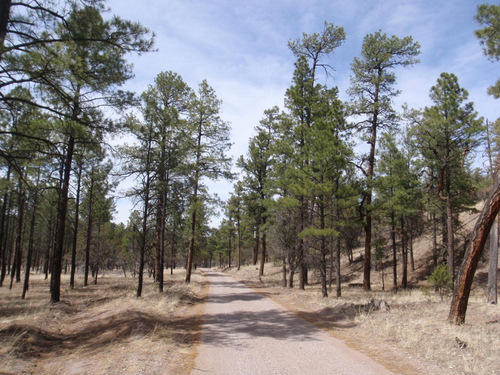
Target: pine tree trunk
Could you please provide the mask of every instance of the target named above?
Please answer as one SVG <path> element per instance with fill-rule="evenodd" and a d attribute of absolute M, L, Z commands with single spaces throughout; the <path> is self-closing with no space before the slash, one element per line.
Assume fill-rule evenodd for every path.
<path fill-rule="evenodd" d="M 145 253 L 147 237 L 147 224 L 149 205 L 149 183 L 146 189 L 146 194 L 144 203 L 142 228 L 141 241 L 140 255 L 139 264 L 138 286 L 137 293 L 137 297 L 141 297 L 142 293 L 143 281 L 144 265 Z M 148 178 L 148 183 L 149 181 L 149 176 Z"/>
<path fill-rule="evenodd" d="M 156 235 L 157 237 L 155 271 L 156 276 L 156 280 L 158 283 L 159 293 L 163 292 L 164 276 L 164 267 L 165 233 L 165 195 L 163 191 L 160 191 L 158 199 L 157 220 L 157 226 L 156 224 L 157 231 Z"/>
<path fill-rule="evenodd" d="M 454 288 L 448 321 L 455 324 L 464 324 L 470 292 L 475 272 L 483 249 L 487 238 L 494 221 L 500 210 L 500 179 L 497 179 L 476 223 L 469 242 L 467 246 L 463 261 L 460 268 Z"/>
<path fill-rule="evenodd" d="M 191 275 L 193 263 L 194 255 L 196 228 L 197 211 L 198 199 L 198 185 L 199 173 L 197 169 L 195 179 L 195 183 L 193 199 L 193 211 L 191 217 L 191 222 L 189 244 L 187 260 L 187 266 L 185 282 L 190 284 L 191 279 Z"/>
<path fill-rule="evenodd" d="M 92 216 L 93 198 L 94 181 L 93 174 L 94 172 L 92 168 L 91 177 L 89 190 L 88 195 L 89 193 L 89 208 L 88 213 L 86 241 L 85 256 L 84 284 L 84 286 L 88 286 L 89 273 L 90 259 L 90 249 L 92 237 L 93 215 Z"/>
<path fill-rule="evenodd" d="M 254 246 L 253 259 L 253 263 L 254 267 L 257 263 L 258 259 L 258 254 L 260 246 L 260 225 L 258 222 L 256 225 L 255 233 Z"/>
<path fill-rule="evenodd" d="M 2 286 L 6 275 L 7 265 L 7 251 L 8 225 L 9 221 L 7 218 L 7 213 L 9 210 L 9 201 L 10 201 L 7 189 L 3 197 L 3 202 L 1 214 L 0 219 L 0 257 L 2 264 L 1 263 L 0 282 L 0 287 Z M 10 181 L 11 169 L 9 165 L 7 171 L 6 182 Z"/>
<path fill-rule="evenodd" d="M 437 226 L 436 217 L 435 213 L 432 213 L 432 217 L 433 235 L 433 258 L 434 268 L 437 267 L 438 263 L 437 244 Z"/>
<path fill-rule="evenodd" d="M 401 237 L 402 259 L 402 287 L 407 290 L 408 284 L 408 257 L 407 238 L 404 217 L 401 217 L 401 232 L 402 230 Z"/>
<path fill-rule="evenodd" d="M 240 216 L 239 209 L 238 211 L 237 225 L 238 235 L 238 257 L 237 270 L 240 270 L 241 264 L 241 233 Z M 286 266 L 285 264 L 285 268 L 286 270 Z M 286 280 L 286 276 L 285 274 L 285 278 Z M 286 287 L 286 282 L 285 285 Z"/>
<path fill-rule="evenodd" d="M 282 261 L 282 269 L 283 273 L 282 278 L 282 284 L 283 288 L 286 288 L 287 286 L 287 273 L 286 258 L 287 257 L 283 256 Z"/>
<path fill-rule="evenodd" d="M 391 233 L 392 245 L 393 267 L 393 287 L 394 291 L 398 292 L 397 273 L 397 254 L 396 233 L 396 224 L 395 220 L 394 213 L 391 213 Z"/>
<path fill-rule="evenodd" d="M 455 256 L 454 245 L 453 220 L 451 200 L 449 195 L 446 198 L 446 204 L 447 226 L 447 238 L 448 258 L 447 256 L 449 272 L 453 280 L 455 280 L 455 273 L 454 260 Z"/>
<path fill-rule="evenodd" d="M 409 222 L 409 234 L 408 243 L 409 249 L 410 263 L 411 271 L 414 272 L 415 270 L 415 265 L 413 249 L 413 229 L 412 224 L 410 219 Z"/>
<path fill-rule="evenodd" d="M 259 275 L 261 278 L 264 274 L 264 269 L 267 253 L 266 255 L 267 248 L 266 250 L 267 245 L 266 238 L 266 232 L 264 229 L 262 237 L 262 251 L 260 264 Z M 265 225 L 265 220 L 264 218 L 263 224 Z"/>
<path fill-rule="evenodd" d="M 292 258 L 289 254 L 288 259 L 289 269 L 288 288 L 293 288 L 294 284 L 294 279 L 295 269 L 296 265 L 293 263 Z"/>
<path fill-rule="evenodd" d="M 365 220 L 365 246 L 364 250 L 363 273 L 363 290 L 367 291 L 371 290 L 371 283 L 370 279 L 371 267 L 371 248 L 372 226 L 372 221 L 371 214 L 368 214 Z"/>
<path fill-rule="evenodd" d="M 0 54 L 0 61 L 2 61 L 2 56 L 4 49 L 4 44 L 8 29 L 8 25 L 10 17 L 10 12 L 11 8 L 12 0 L 2 0 L 0 3 L 0 50 L 2 54 Z"/>
<path fill-rule="evenodd" d="M 15 244 L 15 252 L 14 261 L 11 270 L 11 279 L 10 288 L 12 288 L 13 280 L 15 276 L 16 283 L 18 283 L 21 281 L 21 269 L 22 259 L 23 237 L 24 220 L 25 200 L 25 193 L 23 188 L 22 173 L 24 172 L 20 172 L 19 181 L 18 204 L 18 218 L 16 235 Z"/>
<path fill-rule="evenodd" d="M 34 194 L 33 201 L 32 216 L 30 226 L 27 254 L 26 261 L 25 270 L 24 287 L 23 285 L 22 299 L 25 299 L 26 293 L 29 288 L 29 281 L 31 269 L 32 262 L 32 258 L 34 242 L 34 235 L 36 223 L 36 218 L 38 207 L 38 191 L 36 190 Z"/>
<path fill-rule="evenodd" d="M 306 282 L 307 275 L 307 271 L 304 263 L 305 241 L 302 237 L 299 243 L 298 255 L 297 260 L 297 264 L 299 271 L 299 289 L 304 291 Z M 301 197 L 302 205 L 301 203 L 300 222 L 300 231 L 302 232 L 306 225 L 306 210 L 304 201 L 304 197 Z"/>
<path fill-rule="evenodd" d="M 493 223 L 489 234 L 490 240 L 489 268 L 488 273 L 488 304 L 498 304 L 497 280 L 498 270 L 498 223 Z"/>
<path fill-rule="evenodd" d="M 64 165 L 62 185 L 60 189 L 57 208 L 56 231 L 54 251 L 52 262 L 52 269 L 50 287 L 51 299 L 51 303 L 60 302 L 60 292 L 61 276 L 64 247 L 65 228 L 68 202 L 68 196 L 72 163 L 75 141 L 74 137 L 71 134 L 68 141 L 68 147 Z"/>
<path fill-rule="evenodd" d="M 75 282 L 76 262 L 76 254 L 78 238 L 79 215 L 81 186 L 81 180 L 83 167 L 83 163 L 80 163 L 77 178 L 77 187 L 75 203 L 75 216 L 74 227 L 72 248 L 71 259 L 70 289 L 74 289 Z"/>

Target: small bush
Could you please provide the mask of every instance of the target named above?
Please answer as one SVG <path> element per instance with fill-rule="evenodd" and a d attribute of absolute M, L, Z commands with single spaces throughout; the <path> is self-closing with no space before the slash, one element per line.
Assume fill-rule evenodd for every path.
<path fill-rule="evenodd" d="M 447 265 L 441 264 L 436 267 L 431 275 L 426 279 L 431 283 L 432 283 L 438 292 L 442 301 L 444 296 L 444 295 L 450 293 L 452 290 L 453 285 L 452 278 L 449 272 Z"/>

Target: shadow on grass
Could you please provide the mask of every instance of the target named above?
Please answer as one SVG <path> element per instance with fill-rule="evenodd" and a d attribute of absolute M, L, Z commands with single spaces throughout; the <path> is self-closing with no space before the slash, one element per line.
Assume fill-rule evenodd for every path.
<path fill-rule="evenodd" d="M 173 282 L 165 282 L 166 293 L 162 295 L 152 291 L 158 286 L 152 284 L 147 286 L 150 294 L 147 298 L 134 299 L 135 290 L 128 285 L 115 285 L 111 282 L 96 286 L 78 287 L 65 294 L 65 299 L 59 303 L 53 304 L 48 303 L 47 293 L 33 293 L 38 288 L 46 288 L 45 283 L 34 284 L 29 300 L 21 300 L 15 292 L 3 294 L 0 308 L 1 318 L 8 318 L 0 324 L 0 341 L 10 346 L 9 355 L 13 357 L 31 359 L 62 354 L 68 352 L 97 352 L 115 345 L 126 345 L 136 340 L 146 339 L 154 341 L 164 340 L 169 343 L 184 345 L 192 345 L 198 340 L 202 317 L 194 313 L 188 313 L 189 318 L 179 317 L 163 311 L 159 308 L 148 308 L 149 303 L 157 303 L 158 299 L 166 297 Z M 187 291 L 185 295 L 180 296 L 180 307 L 185 306 L 184 312 L 204 301 L 194 293 Z M 98 289 L 105 290 L 107 294 L 100 294 Z M 125 296 L 134 303 L 127 304 Z"/>

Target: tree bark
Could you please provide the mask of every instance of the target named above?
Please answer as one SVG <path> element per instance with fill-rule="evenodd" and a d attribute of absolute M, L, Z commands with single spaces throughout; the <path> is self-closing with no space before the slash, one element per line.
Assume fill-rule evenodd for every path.
<path fill-rule="evenodd" d="M 494 223 L 491 228 L 489 236 L 490 238 L 490 254 L 489 259 L 488 282 L 488 303 L 493 304 L 497 304 L 498 302 L 497 282 L 498 266 L 498 223 Z"/>
<path fill-rule="evenodd" d="M 74 289 L 75 282 L 76 262 L 76 255 L 78 235 L 79 219 L 80 194 L 81 190 L 81 181 L 83 166 L 83 162 L 81 162 L 79 166 L 78 174 L 77 179 L 77 187 L 75 203 L 75 216 L 74 227 L 72 248 L 71 259 L 70 287 L 72 289 Z"/>
<path fill-rule="evenodd" d="M 156 280 L 158 283 L 159 293 L 163 292 L 164 276 L 164 263 L 165 241 L 165 210 L 166 212 L 165 203 L 165 193 L 162 187 L 160 190 L 158 197 L 158 202 L 156 226 L 156 237 L 157 242 L 156 251 L 155 272 Z"/>
<path fill-rule="evenodd" d="M 258 223 L 256 224 L 255 235 L 254 243 L 253 262 L 254 267 L 257 263 L 258 259 L 258 255 L 260 244 L 260 223 Z"/>
<path fill-rule="evenodd" d="M 67 213 L 68 197 L 69 186 L 70 182 L 71 168 L 75 143 L 75 138 L 71 135 L 69 136 L 67 153 L 65 159 L 62 184 L 59 194 L 57 208 L 56 231 L 54 251 L 52 262 L 52 269 L 50 285 L 51 302 L 55 303 L 60 301 L 60 290 L 61 278 L 62 264 L 64 245 L 65 226 Z"/>
<path fill-rule="evenodd" d="M 460 268 L 455 285 L 448 320 L 450 322 L 458 325 L 464 323 L 467 309 L 470 292 L 475 272 L 485 243 L 494 221 L 500 210 L 500 179 L 497 179 L 493 187 L 477 221 L 466 249 L 463 261 Z"/>
<path fill-rule="evenodd" d="M 7 34 L 8 24 L 10 17 L 10 12 L 11 8 L 12 0 L 2 0 L 0 3 L 0 61 L 2 61 L 4 46 L 5 39 Z"/>
<path fill-rule="evenodd" d="M 433 211 L 432 215 L 433 237 L 433 260 L 434 268 L 437 267 L 438 263 L 437 244 L 437 226 L 436 215 Z"/>
<path fill-rule="evenodd" d="M 282 284 L 283 288 L 286 288 L 287 286 L 287 271 L 286 260 L 286 256 L 283 256 L 282 261 L 282 269 L 283 273 L 282 278 Z"/>
<path fill-rule="evenodd" d="M 145 252 L 147 240 L 147 224 L 149 205 L 149 190 L 150 186 L 149 179 L 149 172 L 148 172 L 145 190 L 145 194 L 142 223 L 142 228 L 141 243 L 139 265 L 139 271 L 138 280 L 137 297 L 141 297 L 142 293 L 143 282 L 144 264 Z M 148 153 L 148 161 L 149 159 L 149 151 Z"/>
<path fill-rule="evenodd" d="M 2 264 L 1 263 L 0 282 L 0 287 L 2 286 L 6 275 L 7 266 L 7 251 L 8 225 L 7 214 L 10 200 L 7 189 L 3 197 L 3 201 L 2 210 L 0 218 L 0 256 Z M 6 181 L 10 181 L 11 169 L 9 165 L 7 172 Z"/>
<path fill-rule="evenodd" d="M 454 260 L 455 256 L 454 245 L 453 220 L 453 215 L 452 210 L 451 199 L 449 195 L 446 198 L 446 204 L 447 226 L 447 237 L 448 259 L 447 257 L 449 271 L 453 281 L 455 279 L 455 273 Z"/>
<path fill-rule="evenodd" d="M 91 178 L 89 190 L 88 195 L 89 193 L 89 205 L 88 216 L 87 229 L 86 240 L 85 259 L 84 282 L 84 286 L 88 286 L 89 271 L 90 261 L 90 250 L 92 235 L 93 217 L 92 213 L 93 199 L 93 191 L 94 185 L 93 170 L 92 168 L 91 174 Z"/>
<path fill-rule="evenodd" d="M 266 259 L 267 253 L 266 255 L 267 248 L 266 233 L 265 229 L 263 232 L 262 239 L 262 252 L 261 256 L 262 256 L 260 263 L 259 275 L 260 277 L 264 275 L 264 267 Z M 263 224 L 265 225 L 265 220 L 264 218 Z"/>
<path fill-rule="evenodd" d="M 396 233 L 395 216 L 393 212 L 391 214 L 391 235 L 392 245 L 393 267 L 393 288 L 396 293 L 398 289 L 397 276 L 397 254 Z"/>
<path fill-rule="evenodd" d="M 407 238 L 405 225 L 405 221 L 404 217 L 401 217 L 401 237 L 402 259 L 402 287 L 403 289 L 407 289 L 408 285 L 408 253 Z"/>
<path fill-rule="evenodd" d="M 193 206 L 193 211 L 191 217 L 191 223 L 189 243 L 187 262 L 187 266 L 185 282 L 190 284 L 191 278 L 191 273 L 193 264 L 195 245 L 196 226 L 198 198 L 199 176 L 200 175 L 199 168 L 199 164 L 200 156 L 198 156 L 197 159 L 195 178 L 194 183 Z M 201 144 L 201 132 L 198 141 L 198 149 Z"/>
<path fill-rule="evenodd" d="M 23 188 L 22 175 L 20 175 L 19 178 L 18 208 L 18 222 L 15 243 L 15 253 L 13 265 L 11 271 L 11 282 L 10 286 L 12 289 L 12 283 L 15 276 L 17 284 L 21 281 L 21 270 L 22 258 L 23 238 L 24 218 L 25 204 L 25 193 Z"/>
<path fill-rule="evenodd" d="M 237 219 L 238 241 L 238 253 L 237 270 L 240 270 L 241 264 L 241 233 L 240 216 L 240 212 L 238 207 L 238 211 L 237 215 L 238 215 Z M 286 264 L 285 266 L 285 271 L 286 269 Z M 285 274 L 285 278 L 286 280 L 286 276 Z M 286 287 L 286 282 L 285 285 Z"/>
<path fill-rule="evenodd" d="M 25 269 L 25 274 L 23 290 L 22 295 L 22 299 L 25 299 L 26 293 L 29 288 L 29 281 L 31 269 L 32 262 L 32 258 L 34 242 L 34 234 L 35 230 L 36 218 L 38 207 L 38 192 L 39 191 L 35 190 L 33 201 L 32 215 L 31 219 L 29 236 L 27 253 Z"/>

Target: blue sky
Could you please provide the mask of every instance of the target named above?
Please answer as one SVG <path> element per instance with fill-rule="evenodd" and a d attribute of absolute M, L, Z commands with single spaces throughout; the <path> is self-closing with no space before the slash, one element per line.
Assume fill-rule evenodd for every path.
<path fill-rule="evenodd" d="M 462 87 L 466 88 L 480 115 L 493 121 L 500 117 L 500 102 L 487 95 L 485 90 L 500 77 L 500 64 L 491 62 L 483 55 L 481 47 L 473 32 L 479 27 L 474 18 L 478 5 L 485 1 L 467 0 L 241 0 L 152 0 L 145 2 L 125 0 L 112 0 L 107 2 L 113 13 L 127 19 L 139 22 L 156 33 L 157 52 L 129 58 L 134 65 L 135 78 L 128 83 L 126 88 L 139 93 L 143 92 L 159 72 L 171 70 L 179 74 L 193 88 L 206 79 L 223 102 L 222 118 L 231 123 L 234 146 L 230 153 L 236 158 L 246 152 L 248 141 L 265 110 L 276 105 L 282 108 L 285 91 L 291 83 L 295 59 L 286 44 L 290 40 L 300 38 L 303 33 L 321 32 L 325 21 L 344 27 L 347 40 L 326 61 L 336 69 L 332 77 L 320 83 L 339 87 L 341 99 L 348 100 L 346 93 L 351 73 L 350 64 L 355 56 L 359 56 L 364 35 L 380 30 L 386 34 L 401 37 L 410 36 L 421 45 L 420 63 L 412 68 L 397 70 L 398 88 L 403 92 L 395 101 L 395 107 L 398 111 L 405 102 L 412 108 L 421 108 L 430 104 L 428 94 L 441 72 L 455 73 Z M 121 198 L 117 203 L 116 220 L 126 223 L 132 204 Z M 232 184 L 224 181 L 209 186 L 224 199 L 228 197 Z"/>

